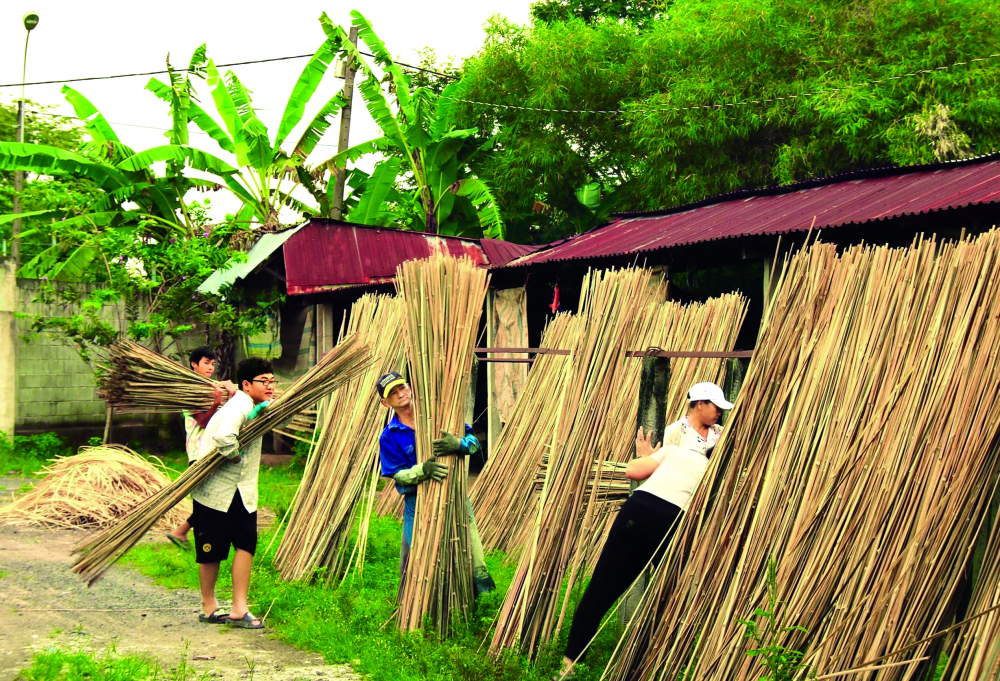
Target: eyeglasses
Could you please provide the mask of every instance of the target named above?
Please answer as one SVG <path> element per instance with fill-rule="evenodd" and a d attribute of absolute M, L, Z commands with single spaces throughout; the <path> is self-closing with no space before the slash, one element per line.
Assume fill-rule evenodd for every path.
<path fill-rule="evenodd" d="M 262 383 L 266 387 L 278 387 L 279 383 L 280 383 L 279 379 L 252 379 L 251 382 L 258 382 Z"/>

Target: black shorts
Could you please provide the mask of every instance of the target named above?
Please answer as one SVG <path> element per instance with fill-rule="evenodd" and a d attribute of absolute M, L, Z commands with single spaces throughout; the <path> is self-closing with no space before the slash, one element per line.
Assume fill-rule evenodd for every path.
<path fill-rule="evenodd" d="M 257 512 L 247 512 L 238 489 L 227 512 L 221 512 L 194 501 L 191 521 L 194 531 L 197 563 L 219 563 L 228 558 L 230 545 L 235 549 L 241 549 L 253 555 L 257 544 Z"/>

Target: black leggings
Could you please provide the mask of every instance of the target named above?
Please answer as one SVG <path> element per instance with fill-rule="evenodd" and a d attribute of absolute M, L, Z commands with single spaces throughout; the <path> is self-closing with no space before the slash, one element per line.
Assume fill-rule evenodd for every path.
<path fill-rule="evenodd" d="M 618 598 L 624 594 L 652 557 L 654 567 L 662 557 L 680 511 L 677 506 L 654 495 L 638 490 L 624 504 L 615 519 L 588 586 L 576 610 L 565 651 L 565 657 L 576 660 L 596 633 L 604 616 Z"/>

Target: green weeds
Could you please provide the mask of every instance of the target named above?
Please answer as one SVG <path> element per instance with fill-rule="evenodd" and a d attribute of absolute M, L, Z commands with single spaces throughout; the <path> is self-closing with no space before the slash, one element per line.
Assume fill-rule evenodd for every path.
<path fill-rule="evenodd" d="M 22 670 L 17 678 L 22 681 L 191 681 L 204 678 L 186 664 L 186 652 L 177 668 L 164 669 L 154 660 L 145 656 L 129 655 L 119 655 L 113 647 L 103 653 L 50 651 L 37 654 L 28 669 Z"/>
<path fill-rule="evenodd" d="M 283 582 L 272 563 L 277 544 L 265 553 L 282 518 L 279 514 L 273 526 L 261 531 L 249 595 L 255 615 L 267 614 L 266 631 L 299 648 L 321 653 L 329 664 L 347 664 L 374 681 L 413 681 L 455 679 L 483 681 L 535 681 L 551 678 L 559 666 L 572 611 L 566 617 L 562 640 L 541 651 L 534 662 L 512 651 L 494 658 L 487 653 L 495 619 L 516 566 L 504 564 L 504 555 L 495 552 L 486 559 L 499 589 L 480 598 L 472 621 L 458 627 L 455 636 L 445 640 L 426 630 L 403 634 L 395 626 L 401 523 L 391 518 L 372 518 L 369 534 L 369 546 L 363 574 L 350 576 L 344 583 L 331 588 L 317 583 Z M 165 543 L 138 545 L 123 559 L 168 588 L 198 588 L 197 572 L 192 555 Z M 295 467 L 264 468 L 260 472 L 260 507 L 288 509 L 302 472 Z M 606 625 L 588 655 L 587 663 L 578 666 L 576 681 L 597 680 L 621 631 L 614 620 Z M 221 571 L 218 588 L 221 600 L 232 586 L 227 562 Z M 608 617 L 617 617 L 614 609 Z"/>
<path fill-rule="evenodd" d="M 59 456 L 67 456 L 72 454 L 72 448 L 67 445 L 64 440 L 54 433 L 46 433 L 24 436 L 14 436 L 13 443 L 8 435 L 0 430 L 0 476 L 7 475 L 32 475 L 38 472 L 45 464 L 49 460 Z"/>

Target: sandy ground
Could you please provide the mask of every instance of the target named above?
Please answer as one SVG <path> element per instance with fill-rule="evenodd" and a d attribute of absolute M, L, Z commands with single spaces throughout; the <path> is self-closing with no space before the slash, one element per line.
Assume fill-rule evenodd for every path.
<path fill-rule="evenodd" d="M 234 629 L 228 626 L 203 624 L 197 621 L 200 599 L 194 590 L 167 590 L 132 569 L 118 564 L 90 589 L 70 571 L 70 549 L 81 533 L 72 531 L 56 531 L 0 526 L 0 654 L 0 679 L 15 679 L 18 671 L 27 667 L 34 653 L 51 649 L 103 651 L 114 644 L 118 652 L 150 655 L 168 669 L 185 662 L 198 678 L 203 675 L 220 679 L 252 679 L 256 681 L 289 681 L 302 679 L 336 681 L 361 678 L 344 666 L 328 666 L 320 655 L 299 650 L 273 639 L 265 632 Z"/>

